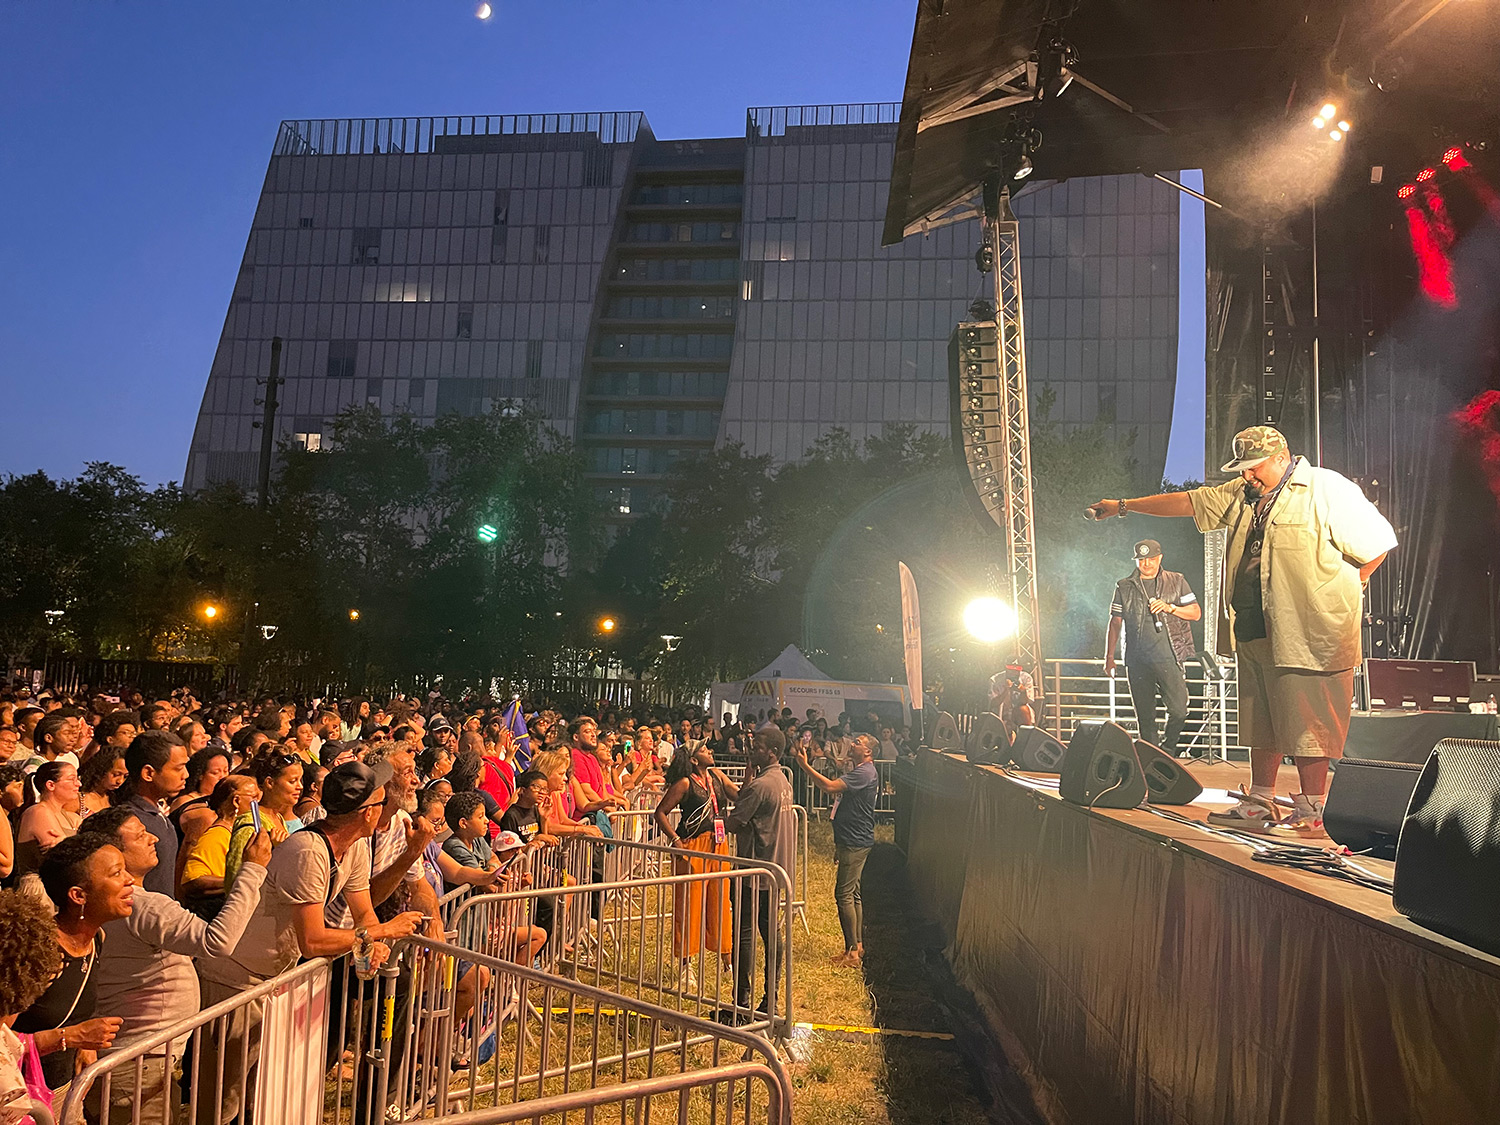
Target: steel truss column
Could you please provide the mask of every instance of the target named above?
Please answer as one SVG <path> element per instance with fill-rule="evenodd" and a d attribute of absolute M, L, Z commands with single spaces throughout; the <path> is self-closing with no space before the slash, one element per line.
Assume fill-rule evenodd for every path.
<path fill-rule="evenodd" d="M 1019 226 L 1009 204 L 1009 190 L 1000 190 L 996 207 L 987 208 L 987 231 L 993 252 L 998 355 L 1001 375 L 1001 402 L 1004 468 L 1004 531 L 1012 601 L 1017 617 L 1017 651 L 1019 663 L 1040 682 L 1042 663 L 1033 505 Z"/>

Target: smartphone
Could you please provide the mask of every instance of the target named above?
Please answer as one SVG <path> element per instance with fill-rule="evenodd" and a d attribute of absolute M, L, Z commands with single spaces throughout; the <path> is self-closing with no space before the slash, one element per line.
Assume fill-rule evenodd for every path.
<path fill-rule="evenodd" d="M 262 830 L 262 821 L 260 813 L 259 801 L 252 801 L 249 806 L 249 810 L 252 821 L 255 836 L 258 837 Z"/>

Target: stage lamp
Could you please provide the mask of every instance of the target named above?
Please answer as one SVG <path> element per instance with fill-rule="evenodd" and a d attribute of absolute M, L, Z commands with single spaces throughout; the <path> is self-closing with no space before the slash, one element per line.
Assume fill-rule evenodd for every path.
<path fill-rule="evenodd" d="M 1462 155 L 1462 150 L 1458 147 L 1451 147 L 1445 151 L 1442 157 L 1443 164 L 1451 164 L 1455 160 Z"/>
<path fill-rule="evenodd" d="M 361 616 L 360 611 L 356 608 L 350 608 L 348 611 L 348 617 L 350 621 L 358 621 Z"/>
<path fill-rule="evenodd" d="M 1016 613 L 1009 605 L 995 597 L 981 597 L 970 602 L 963 611 L 963 623 L 970 634 L 983 643 L 994 644 L 1014 633 L 1017 625 Z"/>
<path fill-rule="evenodd" d="M 1346 120 L 1340 120 L 1337 124 L 1337 128 L 1347 134 L 1350 131 L 1351 127 L 1350 123 Z"/>
<path fill-rule="evenodd" d="M 486 543 L 494 543 L 498 537 L 498 530 L 496 526 L 487 522 L 478 526 L 476 530 L 476 535 L 479 541 Z"/>
<path fill-rule="evenodd" d="M 1327 122 L 1323 116 L 1319 115 L 1313 118 L 1311 123 L 1314 128 L 1321 130 L 1326 126 Z"/>
<path fill-rule="evenodd" d="M 1343 134 L 1337 129 L 1329 131 L 1329 138 L 1334 141 L 1339 141 L 1343 138 Z"/>
<path fill-rule="evenodd" d="M 1414 195 L 1416 190 L 1415 185 L 1411 184 L 1405 184 L 1398 190 L 1397 195 L 1398 199 L 1407 200 Z"/>
<path fill-rule="evenodd" d="M 1433 179 L 1436 174 L 1435 169 L 1429 167 L 1423 169 L 1417 174 L 1416 179 L 1418 183 L 1425 183 Z"/>
<path fill-rule="evenodd" d="M 1023 154 L 1020 160 L 1016 170 L 1013 174 L 1013 179 L 1018 181 L 1026 178 L 1030 176 L 1035 169 L 1029 156 Z"/>
<path fill-rule="evenodd" d="M 1320 116 L 1329 119 L 1333 118 L 1337 111 L 1337 107 L 1332 103 L 1325 103 L 1319 112 Z"/>

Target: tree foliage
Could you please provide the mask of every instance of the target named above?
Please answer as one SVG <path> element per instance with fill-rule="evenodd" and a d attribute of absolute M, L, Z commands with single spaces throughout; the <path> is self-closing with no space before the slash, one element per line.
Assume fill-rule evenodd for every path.
<path fill-rule="evenodd" d="M 441 675 L 450 687 L 532 677 L 562 664 L 618 664 L 692 690 L 751 673 L 792 642 L 834 676 L 879 681 L 903 678 L 897 561 L 911 565 L 921 591 L 929 677 L 969 691 L 1007 654 L 970 640 L 958 624 L 964 604 L 982 593 L 1008 593 L 1004 541 L 990 520 L 977 516 L 948 440 L 904 424 L 859 442 L 840 429 L 819 438 L 800 461 L 778 467 L 732 443 L 681 463 L 668 475 L 662 505 L 609 536 L 572 448 L 532 415 L 501 409 L 480 417 L 448 416 L 432 424 L 358 408 L 338 418 L 332 442 L 320 450 L 283 448 L 270 503 L 262 509 L 232 487 L 187 495 L 173 485 L 152 491 L 118 467 L 97 463 L 71 482 L 33 474 L 0 484 L 0 648 L 35 659 L 45 647 L 87 655 L 238 660 L 263 684 L 405 685 Z M 1139 534 L 1168 535 L 1118 521 L 1086 524 L 1079 512 L 1098 497 L 1139 491 L 1130 444 L 1111 441 L 1104 427 L 1064 427 L 1052 418 L 1052 398 L 1045 389 L 1034 404 L 1032 457 L 1045 650 L 1050 655 L 1092 655 L 1101 649 L 1108 599 Z M 48 629 L 45 609 L 65 609 L 61 623 Z M 607 614 L 621 626 L 605 635 L 597 624 Z M 201 612 L 210 602 L 222 610 L 212 623 Z M 480 541 L 479 526 L 494 528 L 494 542 Z"/>

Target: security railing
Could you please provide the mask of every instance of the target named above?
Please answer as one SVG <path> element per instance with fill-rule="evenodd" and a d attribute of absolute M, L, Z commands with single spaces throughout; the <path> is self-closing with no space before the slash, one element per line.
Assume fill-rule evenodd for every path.
<path fill-rule="evenodd" d="M 634 142 L 644 123 L 644 115 L 637 111 L 516 115 L 469 115 L 430 117 L 290 120 L 281 122 L 274 150 L 275 156 L 422 153 L 441 151 L 445 142 L 461 138 L 510 137 L 532 135 L 590 134 L 603 144 Z"/>
<path fill-rule="evenodd" d="M 1041 724 L 1066 743 L 1079 722 L 1088 719 L 1107 719 L 1138 731 L 1137 718 L 1122 664 L 1114 678 L 1104 676 L 1102 659 L 1056 660 L 1044 661 L 1044 683 L 1037 685 L 1043 696 Z M 1228 678 L 1213 677 L 1196 659 L 1186 665 L 1185 674 L 1189 690 L 1189 716 L 1178 745 L 1178 751 L 1197 751 L 1208 757 L 1222 759 L 1231 751 L 1240 751 L 1237 706 L 1237 684 L 1232 660 L 1221 665 Z M 1160 732 L 1166 723 L 1165 709 L 1158 707 L 1156 728 Z"/>
<path fill-rule="evenodd" d="M 573 837 L 556 848 L 539 849 L 526 856 L 527 869 L 512 888 L 467 897 L 455 912 L 448 929 L 457 945 L 516 963 L 537 963 L 552 972 L 700 1017 L 719 1018 L 782 1038 L 791 1035 L 792 923 L 796 908 L 791 876 L 775 864 L 639 841 Z"/>

